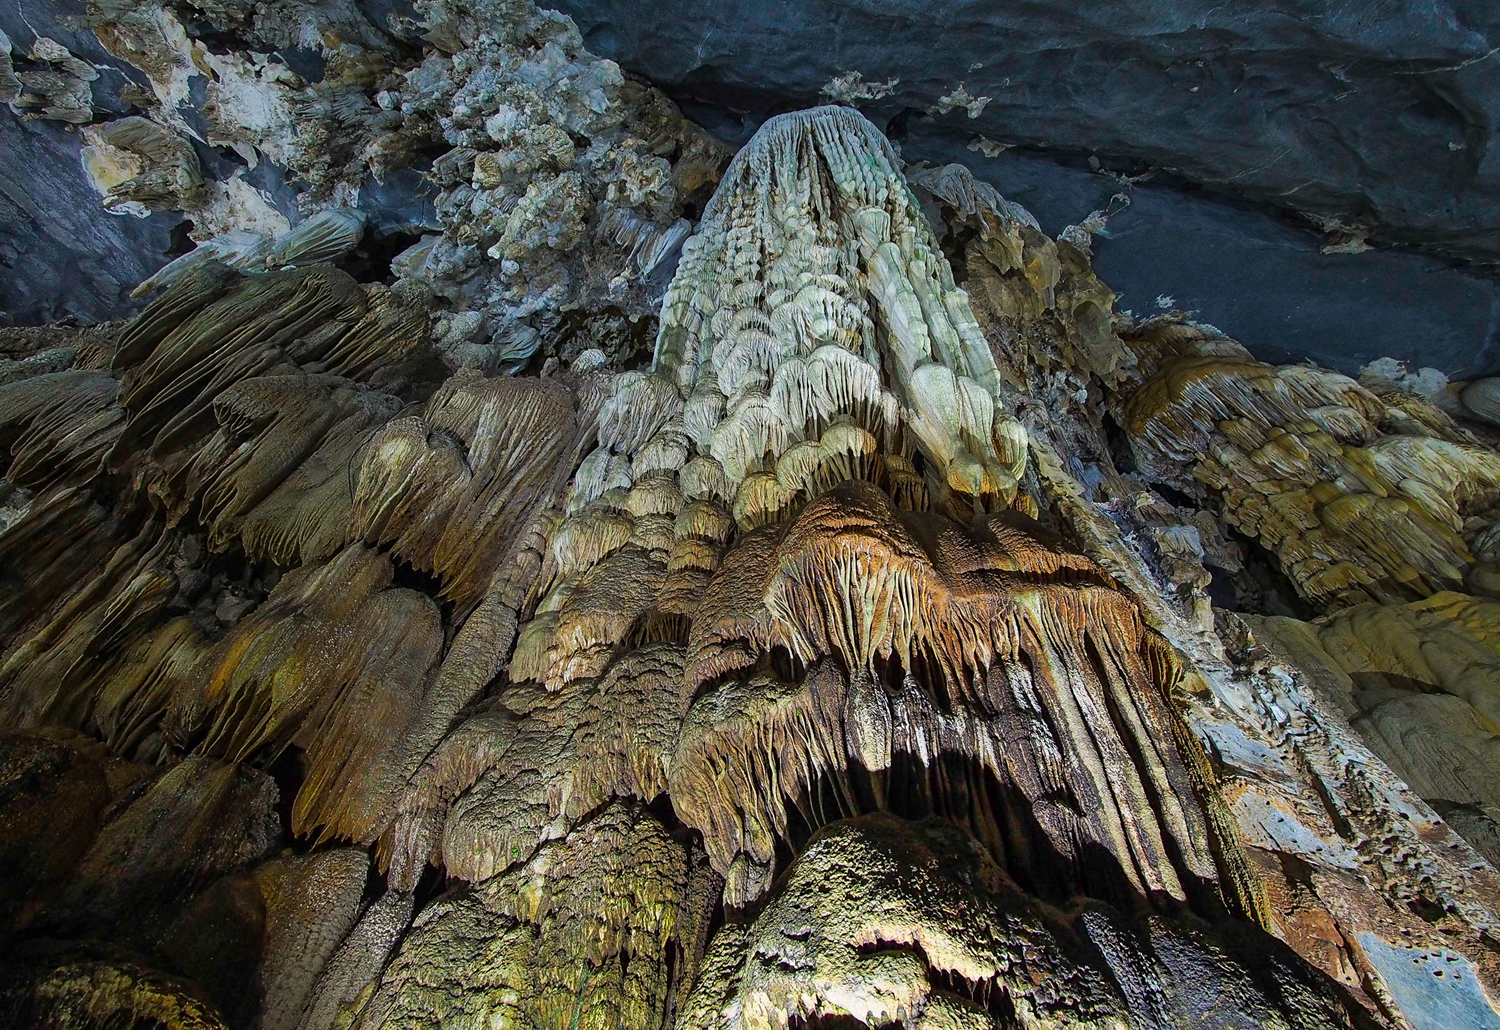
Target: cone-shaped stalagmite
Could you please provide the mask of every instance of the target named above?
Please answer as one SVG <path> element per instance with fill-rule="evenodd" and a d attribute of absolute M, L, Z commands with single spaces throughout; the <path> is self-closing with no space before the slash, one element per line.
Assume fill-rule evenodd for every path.
<path fill-rule="evenodd" d="M 508 3 L 503 38 L 434 4 L 433 52 L 401 75 L 345 66 L 297 96 L 298 109 L 383 133 L 353 149 L 371 170 L 399 157 L 402 124 L 440 135 L 454 148 L 431 162 L 443 230 L 396 257 L 385 286 L 343 271 L 367 216 L 329 201 L 295 228 L 222 231 L 145 285 L 155 297 L 131 323 L 91 331 L 0 366 L 0 855 L 23 869 L 7 880 L 0 1026 L 517 1027 L 556 1030 L 877 1027 L 1495 1026 L 1496 958 L 1500 790 L 1482 768 L 1496 749 L 1496 604 L 1477 596 L 1498 582 L 1500 457 L 1435 407 L 1308 367 L 1270 368 L 1202 326 L 1115 318 L 1079 227 L 1051 241 L 1026 213 L 960 167 L 907 169 L 881 132 L 851 108 L 819 107 L 771 118 L 730 162 L 691 234 L 686 195 L 705 197 L 720 165 L 665 99 L 590 57 L 567 22 Z M 1247 568 L 1262 547 L 1314 622 L 1214 612 L 1206 566 Z M 144 203 L 170 167 L 188 204 L 208 205 L 214 189 L 165 127 L 136 116 L 106 143 L 161 158 L 110 196 Z M 641 295 L 681 249 L 645 363 Z M 115 30 L 169 70 L 176 58 L 134 21 Z M 265 111 L 292 101 L 263 78 Z"/>

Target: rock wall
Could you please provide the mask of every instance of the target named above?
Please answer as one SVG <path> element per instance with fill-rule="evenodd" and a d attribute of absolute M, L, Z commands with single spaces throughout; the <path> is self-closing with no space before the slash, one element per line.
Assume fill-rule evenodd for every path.
<path fill-rule="evenodd" d="M 1032 210 L 1051 235 L 1100 211 L 1113 216 L 1099 239 L 1098 265 L 1136 317 L 1177 309 L 1229 331 L 1263 361 L 1314 360 L 1349 374 L 1385 356 L 1463 379 L 1500 370 L 1500 294 L 1494 282 L 1495 186 L 1490 156 L 1494 25 L 1484 9 L 1355 18 L 1322 5 L 1241 11 L 1132 8 L 1128 12 L 960 7 L 867 10 L 808 3 L 761 9 L 564 3 L 596 53 L 664 89 L 721 142 L 737 149 L 769 114 L 832 100 L 861 108 L 897 141 L 907 162 L 963 163 Z M 136 311 L 124 292 L 191 244 L 233 228 L 280 231 L 333 201 L 366 212 L 372 235 L 357 260 L 378 265 L 449 220 L 432 206 L 453 170 L 430 165 L 446 148 L 411 93 L 454 88 L 422 73 L 399 89 L 383 73 L 409 77 L 435 44 L 424 6 L 277 2 L 255 12 L 236 4 L 165 4 L 163 18 L 111 6 L 31 0 L 0 13 L 16 79 L 14 111 L 0 114 L 0 187 L 11 250 L 1 310 L 19 325 L 72 316 L 91 323 Z M 144 113 L 179 133 L 195 151 L 209 189 L 204 203 L 112 201 L 105 218 L 93 198 L 114 186 L 80 170 L 87 140 L 113 121 Z M 444 6 L 499 23 L 511 16 L 505 4 Z M 59 117 L 39 122 L 54 74 Z M 51 61 L 31 51 L 39 37 L 61 48 Z M 130 269 L 100 259 L 105 253 L 131 253 Z"/>
<path fill-rule="evenodd" d="M 771 117 L 731 157 L 662 95 L 589 52 L 569 20 L 516 2 L 374 10 L 274 5 L 94 10 L 98 41 L 142 70 L 127 111 L 98 124 L 86 87 L 96 66 L 55 40 L 16 60 L 18 116 L 86 127 L 80 161 L 105 204 L 146 226 L 163 210 L 192 213 L 197 245 L 134 287 L 144 309 L 121 323 L 0 329 L 0 949 L 0 1026 L 662 1028 L 1255 1025 L 1437 1028 L 1500 1025 L 1492 751 L 1500 469 L 1483 381 L 1462 394 L 1388 363 L 1356 379 L 1310 365 L 1268 365 L 1211 325 L 1124 312 L 1091 260 L 1108 211 L 1055 234 L 963 164 L 909 165 L 881 129 L 849 105 L 806 108 Z M 424 166 L 432 226 L 393 235 L 385 185 Z M 295 197 L 214 170 L 222 151 L 294 171 Z M 281 57 L 226 48 L 228 38 L 264 39 Z M 425 52 L 402 43 L 414 17 L 425 23 Z"/>
<path fill-rule="evenodd" d="M 636 4 L 611 0 L 562 0 L 594 50 L 649 78 L 727 139 L 740 142 L 771 113 L 829 100 L 859 107 L 901 141 L 907 161 L 964 162 L 1033 211 L 1052 235 L 1094 211 L 1129 203 L 1100 245 L 1099 266 L 1138 317 L 1179 306 L 1233 334 L 1266 361 L 1314 359 L 1349 373 L 1384 355 L 1467 375 L 1490 373 L 1498 360 L 1495 281 L 1400 253 L 1358 254 L 1369 245 L 1406 244 L 1492 270 L 1500 247 L 1495 116 L 1500 22 L 1483 2 L 1418 11 L 1351 11 L 1334 3 L 1270 3 L 1246 9 L 1208 2 L 1132 5 L 848 4 L 806 0 L 777 5 Z M 1411 337 L 1399 325 L 1424 307 L 1423 293 L 1434 305 Z"/>

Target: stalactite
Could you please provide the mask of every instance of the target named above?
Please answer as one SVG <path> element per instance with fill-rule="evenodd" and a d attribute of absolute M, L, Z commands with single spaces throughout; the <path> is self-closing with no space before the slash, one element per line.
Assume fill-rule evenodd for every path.
<path fill-rule="evenodd" d="M 1020 516 L 977 518 L 969 532 L 941 518 L 900 512 L 881 492 L 856 481 L 826 494 L 778 533 L 751 534 L 725 557 L 725 574 L 712 581 L 695 618 L 684 688 L 696 697 L 674 767 L 671 793 L 680 813 L 702 829 L 714 865 L 728 876 L 738 853 L 764 868 L 787 824 L 781 808 L 812 795 L 823 777 L 843 778 L 846 765 L 884 773 L 896 754 L 925 771 L 958 755 L 1025 796 L 1042 835 L 1060 855 L 1078 860 L 1093 846 L 1112 854 L 1135 891 L 1185 898 L 1182 879 L 1212 880 L 1214 863 L 1204 848 L 1206 830 L 1172 740 L 1166 692 L 1173 684 L 1153 678 L 1173 664 L 1164 645 L 1151 639 L 1131 605 L 1089 560 L 1063 550 Z M 743 683 L 763 654 L 783 648 L 810 671 L 801 690 L 762 675 Z M 907 671 L 902 693 L 892 696 L 876 683 L 892 669 Z"/>
<path fill-rule="evenodd" d="M 1500 796 L 1484 769 L 1494 749 L 1500 466 L 1486 439 L 1424 401 L 1308 366 L 1270 367 L 1206 326 L 1123 315 L 1089 261 L 1104 211 L 1050 240 L 1028 213 L 961 166 L 908 167 L 878 129 L 850 107 L 820 107 L 770 118 L 730 162 L 662 96 L 588 53 L 571 23 L 526 4 L 423 4 L 428 50 L 310 20 L 324 6 L 273 0 L 253 20 L 282 49 L 339 37 L 319 83 L 198 41 L 168 8 L 96 11 L 101 44 L 144 64 L 132 114 L 86 129 L 85 167 L 111 209 L 189 211 L 201 244 L 139 286 L 152 300 L 127 324 L 0 333 L 0 857 L 21 870 L 0 886 L 6 1025 L 324 1028 L 512 1025 L 560 1030 L 1036 1026 L 1153 1027 L 1232 1019 L 1275 1027 L 1422 1025 L 1422 1009 L 1485 1016 L 1500 975 L 1488 938 L 1500 917 Z M 40 39 L 11 101 L 45 117 L 90 121 L 88 63 Z M 376 185 L 423 153 L 437 194 L 424 235 L 384 265 Z M 289 169 L 304 201 L 294 226 L 247 180 L 215 182 L 207 153 L 218 146 Z M 1226 611 L 1224 572 L 1237 600 L 1275 598 L 1315 622 Z M 192 68 L 214 69 L 200 128 L 179 115 Z M 1449 408 L 1486 412 L 1483 382 Z M 1414 982 L 1433 954 L 1452 972 Z"/>
<path fill-rule="evenodd" d="M 1233 342 L 1210 333 L 1169 327 L 1142 333 L 1134 344 L 1141 357 L 1142 382 L 1122 398 L 1118 410 L 1143 466 L 1162 481 L 1216 498 L 1226 520 L 1270 549 L 1301 592 L 1321 607 L 1418 598 L 1461 586 L 1474 559 L 1465 536 L 1465 517 L 1491 510 L 1500 499 L 1500 465 L 1493 452 L 1465 440 L 1460 429 L 1441 436 L 1346 377 L 1300 366 L 1273 367 L 1254 361 Z"/>

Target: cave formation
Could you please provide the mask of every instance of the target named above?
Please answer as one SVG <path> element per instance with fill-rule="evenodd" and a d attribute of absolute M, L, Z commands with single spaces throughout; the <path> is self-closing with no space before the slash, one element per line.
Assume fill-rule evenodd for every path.
<path fill-rule="evenodd" d="M 1056 236 L 965 167 L 910 164 L 853 106 L 816 106 L 771 117 L 732 155 L 655 90 L 589 53 L 569 20 L 529 5 L 430 5 L 423 54 L 349 27 L 319 82 L 199 38 L 174 7 L 97 5 L 89 13 L 100 44 L 142 70 L 131 115 L 89 126 L 92 65 L 57 43 L 6 46 L 0 88 L 23 116 L 85 125 L 83 164 L 108 208 L 191 213 L 195 246 L 131 287 L 143 307 L 116 322 L 0 328 L 0 1026 L 171 1028 L 502 1027 L 572 1030 L 1266 1026 L 1270 1028 L 1500 1027 L 1500 749 L 1500 465 L 1490 379 L 1434 396 L 1305 364 L 1275 366 L 1185 314 L 1128 315 L 1090 263 L 1104 213 Z M 381 244 L 355 184 L 425 161 L 436 229 Z M 243 176 L 216 177 L 188 138 L 297 170 L 307 208 L 295 226 Z M 276 38 L 321 8 L 203 9 L 247 38 Z M 190 68 L 212 72 L 199 124 L 181 118 Z"/>

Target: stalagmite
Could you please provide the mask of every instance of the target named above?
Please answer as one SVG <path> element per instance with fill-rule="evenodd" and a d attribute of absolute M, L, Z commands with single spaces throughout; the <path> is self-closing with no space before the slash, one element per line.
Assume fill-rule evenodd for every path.
<path fill-rule="evenodd" d="M 62 1026 L 141 1025 L 142 1020 L 170 1030 L 227 1030 L 211 1003 L 191 984 L 127 960 L 92 956 L 75 958 L 56 963 L 13 963 L 0 981 L 0 1004 L 6 1013 L 4 1026 L 15 1029 L 38 1026 Z"/>
<path fill-rule="evenodd" d="M 0 96 L 24 116 L 79 124 L 83 167 L 111 212 L 190 215 L 196 246 L 139 284 L 140 312 L 123 323 L 0 330 L 0 1026 L 267 1030 L 499 1026 L 546 1030 L 1262 1026 L 1295 1028 L 1500 1026 L 1500 782 L 1490 771 L 1500 738 L 1500 459 L 1492 447 L 1490 379 L 1415 397 L 1396 379 L 1264 364 L 1226 336 L 1172 313 L 1137 322 L 1093 271 L 1089 251 L 1116 201 L 1051 239 L 1032 216 L 965 167 L 914 165 L 852 107 L 819 107 L 770 117 L 732 159 L 658 92 L 588 52 L 572 22 L 526 3 L 427 2 L 385 13 L 279 0 L 250 9 L 101 5 L 89 17 L 102 52 L 142 70 L 115 99 L 94 66 L 46 37 L 0 46 Z M 414 181 L 432 186 L 419 213 L 395 209 Z M 411 17 L 422 19 L 421 47 L 400 42 Z"/>
<path fill-rule="evenodd" d="M 377 985 L 380 974 L 409 926 L 415 901 L 411 893 L 390 890 L 369 905 L 323 969 L 307 1000 L 296 1030 L 329 1030 L 333 1027 L 346 1025 L 357 1016 Z"/>
<path fill-rule="evenodd" d="M 866 1027 L 899 1023 L 920 1027 L 1106 1027 L 1191 1025 L 1203 1011 L 1232 1004 L 1235 1017 L 1263 1026 L 1330 1027 L 1351 1025 L 1328 986 L 1283 954 L 1245 961 L 1235 954 L 1238 941 L 1155 916 L 1134 927 L 1098 907 L 1065 921 L 1027 898 L 972 837 L 938 820 L 905 825 L 889 816 L 869 815 L 834 824 L 812 839 L 773 901 L 747 926 L 729 925 L 719 930 L 705 959 L 705 972 L 683 1010 L 683 1024 L 697 1028 L 786 1027 L 824 1019 L 850 1019 Z M 1149 984 L 1172 981 L 1176 989 L 1158 993 Z"/>
<path fill-rule="evenodd" d="M 615 804 L 564 840 L 547 845 L 529 862 L 478 887 L 443 899 L 420 915 L 356 1025 L 423 1027 L 480 1026 L 508 1023 L 602 1030 L 660 1025 L 671 995 L 696 968 L 696 956 L 684 955 L 683 946 L 694 947 L 707 917 L 693 889 L 694 876 L 685 847 L 673 840 L 649 813 Z"/>

